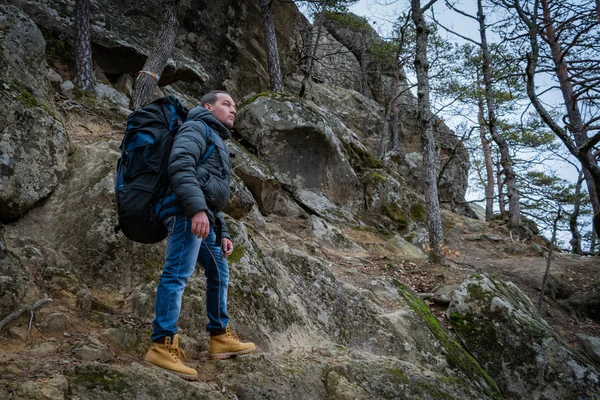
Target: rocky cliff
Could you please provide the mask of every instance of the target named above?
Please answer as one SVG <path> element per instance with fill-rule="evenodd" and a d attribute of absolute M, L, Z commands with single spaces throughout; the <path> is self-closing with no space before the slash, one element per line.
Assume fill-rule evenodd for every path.
<path fill-rule="evenodd" d="M 467 282 L 455 293 L 447 315 L 455 330 L 411 289 L 421 288 L 412 277 L 428 275 L 437 283 L 451 271 L 424 264 L 425 222 L 413 107 L 404 108 L 406 160 L 378 160 L 374 155 L 382 119 L 382 105 L 356 92 L 357 74 L 341 74 L 324 68 L 307 101 L 290 94 L 268 94 L 258 1 L 219 1 L 214 3 L 181 1 L 177 50 L 161 82 L 161 92 L 176 95 L 193 106 L 197 95 L 210 88 L 226 88 L 241 100 L 230 150 L 236 151 L 228 224 L 236 249 L 231 256 L 230 311 L 233 329 L 259 346 L 259 353 L 242 359 L 207 362 L 203 275 L 196 272 L 185 292 L 180 324 L 189 364 L 199 369 L 200 382 L 190 383 L 138 364 L 147 346 L 157 280 L 161 273 L 164 243 L 150 246 L 133 243 L 113 231 L 115 220 L 113 183 L 128 101 L 127 82 L 142 65 L 157 27 L 158 2 L 149 2 L 142 11 L 134 1 L 99 1 L 92 4 L 93 47 L 98 89 L 95 96 L 79 92 L 70 83 L 73 1 L 10 1 L 0 5 L 0 128 L 0 218 L 4 224 L 0 239 L 0 319 L 46 296 L 54 300 L 8 323 L 1 331 L 0 352 L 0 397 L 24 399 L 217 398 L 230 399 L 418 399 L 439 398 L 468 399 L 527 398 L 530 392 L 541 398 L 596 398 L 599 394 L 598 372 L 592 361 L 572 351 L 543 320 L 518 288 L 486 277 Z M 308 23 L 291 3 L 274 3 L 281 52 L 288 90 L 292 93 L 299 81 L 298 50 Z M 445 210 L 443 226 L 451 244 L 475 248 L 470 241 L 497 240 L 500 253 L 510 246 L 506 231 Z M 468 160 L 453 134 L 442 126 L 437 133 L 440 150 L 458 154 L 446 169 L 444 198 L 459 204 L 466 188 Z M 341 48 L 348 46 L 329 26 L 328 44 Z M 357 66 L 358 59 L 350 51 L 332 61 Z M 492 340 L 482 342 L 474 332 L 485 332 Z M 506 347 L 522 353 L 515 362 Z M 489 356 L 505 358 L 501 366 L 490 361 Z"/>

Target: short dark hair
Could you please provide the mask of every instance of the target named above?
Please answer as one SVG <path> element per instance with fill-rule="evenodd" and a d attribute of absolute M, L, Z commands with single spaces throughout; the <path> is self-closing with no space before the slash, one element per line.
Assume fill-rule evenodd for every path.
<path fill-rule="evenodd" d="M 218 94 L 224 94 L 230 96 L 229 92 L 218 90 L 213 90 L 203 96 L 200 100 L 200 106 L 204 107 L 203 106 L 208 103 L 209 104 L 214 105 L 217 100 Z"/>

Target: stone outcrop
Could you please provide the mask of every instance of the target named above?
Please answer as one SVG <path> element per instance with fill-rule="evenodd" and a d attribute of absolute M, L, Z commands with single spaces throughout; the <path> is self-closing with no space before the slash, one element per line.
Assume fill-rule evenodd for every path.
<path fill-rule="evenodd" d="M 292 192 L 304 189 L 316 189 L 336 205 L 356 210 L 362 208 L 362 197 L 359 191 L 359 180 L 351 165 L 342 143 L 338 136 L 349 134 L 340 130 L 348 130 L 343 125 L 330 122 L 338 119 L 318 108 L 301 102 L 298 98 L 277 96 L 259 96 L 240 109 L 237 116 L 236 129 L 250 144 L 270 167 L 278 181 Z"/>
<path fill-rule="evenodd" d="M 495 381 L 505 397 L 516 399 L 544 398 L 573 399 L 593 398 L 600 393 L 600 376 L 598 371 L 590 362 L 573 351 L 560 341 L 556 333 L 537 312 L 530 300 L 516 285 L 483 275 L 477 275 L 464 282 L 455 290 L 447 315 L 453 327 L 469 351 L 481 364 Z"/>
<path fill-rule="evenodd" d="M 18 218 L 51 193 L 66 168 L 68 148 L 68 138 L 63 126 L 55 117 L 47 103 L 49 83 L 46 76 L 45 41 L 40 31 L 32 21 L 16 7 L 0 5 L 0 29 L 3 33 L 0 37 L 0 124 L 2 131 L 0 138 L 0 220 L 10 220 Z"/>
<path fill-rule="evenodd" d="M 226 88 L 238 99 L 252 92 L 258 93 L 268 86 L 262 25 L 258 0 L 239 2 L 231 0 L 221 0 L 208 4 L 197 2 L 184 2 L 179 4 L 178 14 L 180 21 L 175 53 L 166 68 L 159 83 L 163 86 L 179 81 L 186 81 L 186 90 L 198 97 L 209 89 Z M 367 45 L 369 80 L 373 98 L 381 104 L 385 104 L 385 90 L 389 87 L 390 71 L 373 52 L 382 42 L 373 29 L 357 16 L 330 16 L 326 18 L 314 80 L 338 87 L 311 84 L 309 90 L 310 98 L 328 110 L 337 114 L 347 127 L 355 132 L 372 154 L 376 154 L 380 141 L 383 122 L 382 107 L 360 94 L 360 66 L 363 40 Z M 91 12 L 93 61 L 115 85 L 124 76 L 134 74 L 141 69 L 152 44 L 152 33 L 158 29 L 159 1 L 149 1 L 142 10 L 133 3 L 103 0 L 92 5 Z M 273 2 L 273 8 L 283 73 L 288 88 L 297 93 L 303 65 L 300 61 L 310 39 L 310 24 L 291 2 Z M 468 157 L 464 147 L 441 122 L 435 131 L 441 159 L 440 197 L 447 208 L 466 215 L 475 216 L 463 204 L 467 177 Z M 73 4 L 64 4 L 59 1 L 36 2 L 10 1 L 25 9 L 54 45 L 50 57 L 55 65 L 70 64 L 72 34 L 69 22 L 74 12 Z M 416 125 L 415 99 L 410 92 L 407 82 L 403 81 L 400 114 L 400 130 L 407 153 L 420 152 L 420 139 Z M 408 163 L 400 172 L 420 187 L 422 182 L 419 170 Z M 106 88 L 101 92 L 115 103 L 124 104 L 124 100 Z"/>
<path fill-rule="evenodd" d="M 244 223 L 229 218 L 228 224 L 236 249 L 229 259 L 231 264 L 230 311 L 233 329 L 257 343 L 263 353 L 229 365 L 217 373 L 218 380 L 237 396 L 256 399 L 272 396 L 279 398 L 313 398 L 342 396 L 353 393 L 364 398 L 385 398 L 401 392 L 407 398 L 418 399 L 440 393 L 460 399 L 479 398 L 500 398 L 493 382 L 469 355 L 446 334 L 422 301 L 397 282 L 386 281 L 386 302 L 395 304 L 395 311 L 384 310 L 378 305 L 377 294 L 369 296 L 333 275 L 327 261 L 276 241 L 270 245 L 269 232 L 250 234 Z M 10 226 L 5 236 L 9 246 L 15 248 L 15 256 L 27 262 L 29 270 L 41 272 L 51 296 L 77 301 L 77 309 L 45 313 L 36 325 L 40 330 L 58 333 L 71 328 L 76 313 L 91 309 L 110 320 L 111 306 L 99 304 L 97 299 L 89 300 L 89 287 L 120 292 L 122 309 L 148 323 L 153 311 L 154 293 L 162 263 L 163 245 L 139 246 L 114 233 L 113 182 L 118 142 L 108 141 L 94 144 L 77 146 L 70 160 L 68 172 L 53 195 L 44 205 Z M 34 398 L 40 389 L 54 393 L 91 393 L 98 398 L 153 396 L 157 380 L 163 382 L 161 388 L 169 387 L 175 398 L 212 395 L 216 388 L 209 383 L 191 385 L 153 370 L 94 364 L 96 358 L 108 363 L 115 356 L 104 341 L 125 342 L 125 333 L 105 332 L 103 341 L 90 340 L 81 344 L 75 357 L 80 365 L 64 371 L 65 381 L 29 381 L 14 387 L 22 398 Z M 200 359 L 206 350 L 204 303 L 204 280 L 200 271 L 191 280 L 185 292 L 180 324 L 185 335 L 186 353 Z M 324 237 L 303 234 L 302 241 L 319 243 Z M 349 240 L 330 227 L 330 238 Z M 56 348 L 44 350 L 46 356 L 56 353 Z M 43 222 L 58 220 L 58 225 Z M 357 250 L 347 241 L 349 250 Z"/>

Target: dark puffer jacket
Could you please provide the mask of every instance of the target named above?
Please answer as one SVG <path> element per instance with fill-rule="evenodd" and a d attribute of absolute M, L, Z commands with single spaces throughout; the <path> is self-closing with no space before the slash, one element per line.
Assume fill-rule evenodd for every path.
<path fill-rule="evenodd" d="M 182 124 L 175 137 L 169 160 L 170 191 L 163 202 L 160 214 L 161 219 L 184 212 L 189 218 L 200 211 L 206 211 L 217 237 L 229 237 L 226 225 L 221 211 L 226 205 L 230 195 L 229 183 L 231 176 L 231 170 L 228 150 L 224 141 L 232 136 L 227 128 L 213 116 L 211 112 L 199 106 L 190 110 L 186 121 Z M 210 145 L 205 130 L 205 126 L 202 121 L 212 128 L 212 133 L 208 137 L 214 142 L 214 149 L 206 161 L 200 162 Z"/>

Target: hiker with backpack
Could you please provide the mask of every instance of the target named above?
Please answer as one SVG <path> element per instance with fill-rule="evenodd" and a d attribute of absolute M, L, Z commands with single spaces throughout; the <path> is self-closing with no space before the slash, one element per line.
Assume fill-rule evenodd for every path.
<path fill-rule="evenodd" d="M 229 330 L 227 308 L 227 297 L 229 270 L 226 258 L 232 253 L 233 247 L 222 212 L 229 198 L 231 171 L 228 149 L 224 141 L 231 137 L 230 129 L 233 125 L 236 113 L 234 101 L 226 91 L 212 91 L 201 98 L 200 106 L 192 108 L 174 136 L 168 162 L 168 175 L 170 182 L 167 189 L 155 206 L 156 214 L 154 218 L 163 223 L 167 231 L 167 245 L 164 265 L 156 293 L 155 316 L 153 321 L 152 344 L 145 357 L 144 364 L 159 367 L 188 380 L 197 380 L 197 371 L 184 365 L 185 355 L 179 345 L 177 322 L 180 312 L 183 292 L 198 262 L 203 266 L 206 279 L 206 309 L 209 322 L 207 326 L 210 336 L 209 359 L 213 360 L 251 353 L 256 350 L 254 344 L 241 342 L 237 336 Z"/>

